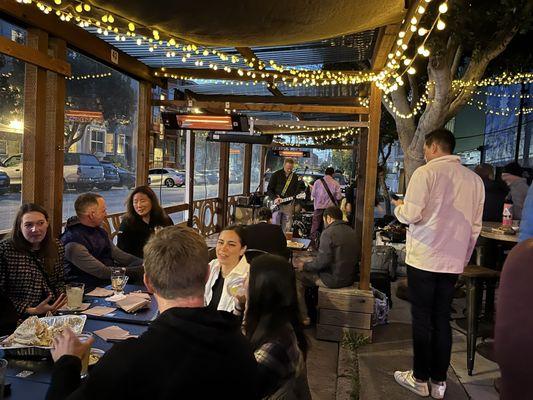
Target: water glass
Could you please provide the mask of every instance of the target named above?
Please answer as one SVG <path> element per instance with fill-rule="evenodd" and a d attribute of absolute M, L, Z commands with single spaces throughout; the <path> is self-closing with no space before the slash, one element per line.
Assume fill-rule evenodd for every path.
<path fill-rule="evenodd" d="M 81 360 L 82 367 L 81 372 L 81 378 L 85 378 L 88 374 L 88 367 L 90 351 L 91 349 L 89 348 Z M 92 333 L 87 333 L 78 334 L 77 336 L 78 340 L 83 343 L 87 341 L 91 338 L 93 337 Z"/>
<path fill-rule="evenodd" d="M 111 269 L 111 285 L 115 295 L 119 294 L 123 294 L 124 288 L 129 278 L 126 275 L 126 268 L 122 267 L 116 267 Z"/>
<path fill-rule="evenodd" d="M 67 307 L 71 310 L 75 310 L 80 308 L 82 304 L 83 300 L 84 288 L 84 283 L 68 283 L 66 285 Z"/>

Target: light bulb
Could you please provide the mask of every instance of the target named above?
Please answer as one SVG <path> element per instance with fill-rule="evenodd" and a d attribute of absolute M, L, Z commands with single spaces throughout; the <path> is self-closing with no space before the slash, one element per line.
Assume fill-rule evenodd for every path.
<path fill-rule="evenodd" d="M 84 11 L 89 12 L 91 9 L 90 5 L 88 4 L 84 4 L 83 7 Z"/>
<path fill-rule="evenodd" d="M 417 50 L 418 54 L 422 55 L 424 53 L 425 49 L 423 46 L 419 46 Z"/>
<path fill-rule="evenodd" d="M 76 12 L 81 13 L 83 10 L 83 8 L 81 4 L 78 4 L 75 8 Z"/>
<path fill-rule="evenodd" d="M 412 75 L 416 73 L 416 69 L 414 67 L 410 67 L 407 71 L 408 74 Z"/>
<path fill-rule="evenodd" d="M 416 17 L 412 17 L 411 22 L 410 20 L 411 24 L 416 25 L 418 21 Z"/>
<path fill-rule="evenodd" d="M 440 30 L 444 30 L 446 26 L 446 25 L 440 18 L 437 23 L 437 29 Z"/>
<path fill-rule="evenodd" d="M 430 51 L 426 49 L 425 49 L 423 53 L 422 53 L 424 57 L 429 57 L 430 53 Z"/>
<path fill-rule="evenodd" d="M 413 24 L 410 28 L 410 29 L 412 32 L 416 32 L 417 31 L 417 27 L 414 25 Z"/>
<path fill-rule="evenodd" d="M 110 14 L 108 18 L 109 23 L 113 23 L 114 21 L 114 17 Z"/>
<path fill-rule="evenodd" d="M 418 30 L 418 34 L 419 36 L 423 36 L 428 32 L 427 29 L 426 29 L 422 27 L 421 26 Z"/>
<path fill-rule="evenodd" d="M 128 28 L 130 31 L 134 31 L 135 29 L 135 25 L 131 22 L 129 23 L 128 24 Z"/>
<path fill-rule="evenodd" d="M 438 9 L 440 13 L 444 14 L 445 13 L 448 11 L 448 6 L 446 2 L 445 2 L 441 4 Z"/>
<path fill-rule="evenodd" d="M 398 35 L 400 38 L 404 38 L 406 33 L 404 32 L 406 31 L 400 31 Z"/>
<path fill-rule="evenodd" d="M 417 10 L 419 14 L 423 14 L 425 12 L 425 8 L 423 6 L 419 6 Z"/>

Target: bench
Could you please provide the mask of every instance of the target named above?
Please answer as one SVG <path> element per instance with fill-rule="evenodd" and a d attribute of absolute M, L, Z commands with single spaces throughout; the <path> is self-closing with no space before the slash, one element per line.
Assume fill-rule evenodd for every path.
<path fill-rule="evenodd" d="M 372 315 L 374 311 L 374 298 L 371 291 L 359 290 L 355 285 L 350 287 L 335 289 L 320 287 L 318 293 L 318 316 L 316 336 L 319 340 L 338 341 L 342 341 L 345 333 L 362 335 L 367 337 L 371 342 L 372 336 Z"/>

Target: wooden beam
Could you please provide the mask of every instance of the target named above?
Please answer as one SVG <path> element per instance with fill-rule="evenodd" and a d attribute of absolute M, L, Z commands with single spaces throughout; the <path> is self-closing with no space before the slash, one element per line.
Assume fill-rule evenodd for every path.
<path fill-rule="evenodd" d="M 195 136 L 193 132 L 187 129 L 186 134 L 186 191 L 185 189 L 186 198 L 188 201 L 188 219 L 187 224 L 189 227 L 193 227 L 194 208 L 194 182 L 195 160 Z"/>
<path fill-rule="evenodd" d="M 52 36 L 65 40 L 69 45 L 111 67 L 119 70 L 137 79 L 145 80 L 151 82 L 160 86 L 164 86 L 164 82 L 160 79 L 154 76 L 151 69 L 143 63 L 103 41 L 96 36 L 81 28 L 71 23 L 64 23 L 58 20 L 56 16 L 51 14 L 47 15 L 38 10 L 33 4 L 29 5 L 23 5 L 11 0 L 0 0 L 0 11 L 8 15 L 27 27 L 35 27 L 47 32 Z M 112 61 L 112 51 L 117 52 L 118 56 L 118 64 Z"/>
<path fill-rule="evenodd" d="M 388 55 L 395 44 L 397 39 L 397 36 L 400 30 L 401 26 L 400 24 L 393 24 L 380 28 L 378 35 L 378 38 L 375 45 L 371 63 L 373 69 L 379 70 L 383 68 L 386 64 L 388 60 Z"/>
<path fill-rule="evenodd" d="M 44 173 L 45 153 L 43 149 L 46 145 L 46 138 L 45 133 L 46 129 L 47 83 L 47 73 L 45 69 L 31 64 L 26 64 L 25 69 L 24 102 L 24 128 L 23 143 L 22 202 L 31 202 L 43 205 L 44 199 L 44 182 L 40 177 L 40 170 Z M 27 46 L 46 55 L 48 48 L 48 36 L 46 32 L 31 27 L 27 32 Z"/>
<path fill-rule="evenodd" d="M 381 90 L 373 83 L 371 87 L 370 106 L 370 122 L 366 160 L 365 188 L 364 193 L 364 208 L 362 238 L 362 245 L 361 264 L 359 289 L 365 290 L 369 290 L 370 286 L 370 274 L 374 217 L 378 156 L 378 151 L 380 131 L 381 107 Z"/>
<path fill-rule="evenodd" d="M 20 44 L 4 37 L 0 36 L 0 53 L 22 60 L 35 66 L 40 67 L 65 76 L 71 76 L 71 67 L 69 63 L 63 60 L 62 60 L 48 56 L 46 53 L 42 53 L 25 45 Z"/>
<path fill-rule="evenodd" d="M 260 171 L 260 182 L 263 182 L 266 170 L 266 161 L 267 155 L 269 148 L 266 146 L 262 145 L 261 147 L 260 164 L 261 162 Z M 259 190 L 260 194 L 263 194 L 265 189 L 263 184 L 261 184 Z"/>
<path fill-rule="evenodd" d="M 136 185 L 143 185 L 147 184 L 148 180 L 150 141 L 150 132 L 152 125 L 152 109 L 151 105 L 152 97 L 152 88 L 150 83 L 142 80 L 139 85 L 138 102 L 138 120 L 137 141 L 136 164 Z"/>
<path fill-rule="evenodd" d="M 310 113 L 341 114 L 366 114 L 369 108 L 356 106 L 339 106 L 305 105 L 301 104 L 297 105 L 271 104 L 258 104 L 248 103 L 226 102 L 201 101 L 169 100 L 153 100 L 153 106 L 160 106 L 182 108 L 198 107 L 196 108 L 218 110 L 222 112 L 228 109 L 255 111 L 276 111 L 287 112 Z"/>
<path fill-rule="evenodd" d="M 43 133 L 46 139 L 44 142 L 44 164 L 40 166 L 38 172 L 43 182 L 43 195 L 42 204 L 50 214 L 51 218 L 50 223 L 53 237 L 59 237 L 62 229 L 63 179 L 64 153 L 64 127 L 65 119 L 64 114 L 65 108 L 66 86 L 66 81 L 63 75 L 49 71 L 47 74 L 46 101 L 46 131 Z M 67 56 L 67 48 L 65 40 L 53 38 L 49 40 L 49 46 L 55 58 L 61 60 L 66 60 Z"/>
<path fill-rule="evenodd" d="M 226 142 L 222 142 L 220 145 L 220 157 L 219 168 L 220 172 L 219 179 L 219 192 L 218 196 L 221 201 L 221 205 L 218 211 L 217 224 L 221 230 L 228 224 L 227 217 L 228 204 L 228 200 L 229 168 L 229 157 L 230 143 Z"/>
<path fill-rule="evenodd" d="M 252 156 L 252 144 L 245 144 L 245 149 L 243 167 L 244 172 L 243 177 L 243 194 L 248 197 L 250 194 L 251 172 Z"/>
<path fill-rule="evenodd" d="M 361 106 L 361 105 L 357 98 L 348 96 L 336 97 L 304 96 L 270 96 L 248 95 L 221 95 L 217 94 L 213 95 L 203 94 L 199 94 L 187 89 L 184 94 L 189 98 L 199 101 L 213 101 L 226 102 L 249 103 L 287 104 L 305 104 L 328 105 L 357 106 Z"/>
<path fill-rule="evenodd" d="M 369 122 L 365 121 L 313 121 L 309 120 L 305 121 L 281 120 L 267 120 L 256 119 L 254 122 L 254 126 L 280 126 L 284 125 L 303 126 L 311 128 L 314 127 L 329 127 L 333 128 L 338 127 L 338 128 L 345 127 L 359 127 L 364 128 L 369 126 Z"/>

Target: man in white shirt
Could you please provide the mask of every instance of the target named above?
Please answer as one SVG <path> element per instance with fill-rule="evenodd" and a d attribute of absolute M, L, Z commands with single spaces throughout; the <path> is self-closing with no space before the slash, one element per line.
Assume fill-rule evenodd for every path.
<path fill-rule="evenodd" d="M 452 155 L 455 145 L 455 139 L 452 133 L 445 129 L 438 129 L 426 135 L 424 149 L 427 164 L 418 168 L 413 174 L 404 200 L 395 201 L 395 214 L 399 221 L 409 225 L 406 246 L 408 270 L 409 297 L 411 304 L 413 339 L 413 370 L 393 373 L 399 384 L 421 396 L 429 396 L 429 381 L 431 378 L 431 397 L 442 400 L 446 389 L 446 375 L 450 362 L 452 339 L 450 323 L 451 305 L 455 283 L 469 261 L 481 229 L 484 198 L 484 185 L 479 176 L 460 164 L 460 157 Z"/>

